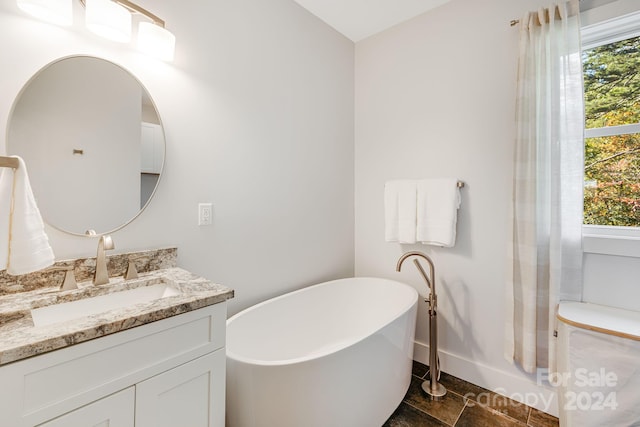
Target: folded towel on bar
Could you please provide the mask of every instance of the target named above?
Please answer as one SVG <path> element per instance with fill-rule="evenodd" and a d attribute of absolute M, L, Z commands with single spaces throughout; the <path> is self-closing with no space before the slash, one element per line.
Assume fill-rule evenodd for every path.
<path fill-rule="evenodd" d="M 44 229 L 44 224 L 32 192 L 25 163 L 19 156 L 19 169 L 0 168 L 0 231 L 0 270 L 6 269 L 8 274 L 15 275 L 25 274 L 46 268 L 54 263 L 55 258 Z"/>
<path fill-rule="evenodd" d="M 385 238 L 387 242 L 396 242 L 410 244 L 416 243 L 416 180 L 393 180 L 386 182 L 384 195 L 385 211 Z"/>
<path fill-rule="evenodd" d="M 456 179 L 425 179 L 417 181 L 417 215 L 416 240 L 425 244 L 447 247 L 455 246 L 456 236 L 457 211 L 460 206 L 461 200 L 460 193 Z"/>

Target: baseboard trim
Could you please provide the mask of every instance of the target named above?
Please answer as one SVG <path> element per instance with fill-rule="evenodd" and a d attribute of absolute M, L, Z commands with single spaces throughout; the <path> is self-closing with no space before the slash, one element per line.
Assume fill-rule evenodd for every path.
<path fill-rule="evenodd" d="M 454 376 L 515 400 L 557 417 L 558 411 L 557 393 L 553 388 L 537 384 L 534 380 L 524 377 L 519 377 L 507 372 L 440 350 L 439 355 L 441 370 Z M 429 345 L 415 340 L 414 347 L 414 360 L 429 365 Z"/>

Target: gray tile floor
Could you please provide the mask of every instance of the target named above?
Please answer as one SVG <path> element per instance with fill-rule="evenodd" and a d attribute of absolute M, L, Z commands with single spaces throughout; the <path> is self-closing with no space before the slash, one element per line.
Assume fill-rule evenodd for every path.
<path fill-rule="evenodd" d="M 440 383 L 447 388 L 447 393 L 442 401 L 433 401 L 421 390 L 421 385 L 427 375 L 428 367 L 418 362 L 414 362 L 412 382 L 408 391 L 403 401 L 383 427 L 429 427 L 433 426 L 464 427 L 559 427 L 558 419 L 536 409 L 527 406 L 445 373 L 441 373 Z M 481 400 L 476 398 L 482 396 Z"/>

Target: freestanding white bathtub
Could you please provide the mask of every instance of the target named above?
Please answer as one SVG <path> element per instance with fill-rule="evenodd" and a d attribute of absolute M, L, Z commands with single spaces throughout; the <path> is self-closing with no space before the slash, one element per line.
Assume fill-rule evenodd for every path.
<path fill-rule="evenodd" d="M 410 384 L 418 295 L 415 289 L 403 283 L 379 278 L 351 278 L 322 283 L 269 300 L 242 311 L 227 321 L 227 416 L 227 427 L 368 427 L 381 426 L 401 402 Z"/>

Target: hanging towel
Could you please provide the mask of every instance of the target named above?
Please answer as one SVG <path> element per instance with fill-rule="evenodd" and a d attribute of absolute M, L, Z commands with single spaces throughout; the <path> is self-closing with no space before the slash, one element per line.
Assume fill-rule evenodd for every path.
<path fill-rule="evenodd" d="M 7 266 L 9 243 L 9 230 L 11 206 L 14 173 L 13 169 L 5 167 L 0 167 L 0 270 L 5 270 Z"/>
<path fill-rule="evenodd" d="M 425 244 L 447 247 L 455 246 L 456 234 L 457 212 L 461 202 L 460 193 L 456 179 L 426 179 L 417 181 L 417 224 L 416 239 Z"/>
<path fill-rule="evenodd" d="M 44 229 L 44 224 L 32 192 L 25 163 L 19 156 L 19 169 L 0 168 L 0 231 L 0 270 L 6 269 L 8 274 L 15 275 L 25 274 L 46 268 L 54 263 L 55 258 Z"/>
<path fill-rule="evenodd" d="M 385 238 L 387 242 L 396 242 L 410 244 L 416 243 L 416 181 L 412 180 L 393 180 L 386 182 L 385 187 L 384 199 L 385 207 Z"/>

